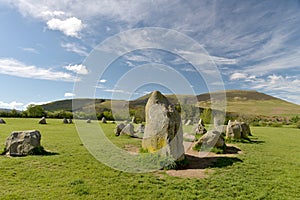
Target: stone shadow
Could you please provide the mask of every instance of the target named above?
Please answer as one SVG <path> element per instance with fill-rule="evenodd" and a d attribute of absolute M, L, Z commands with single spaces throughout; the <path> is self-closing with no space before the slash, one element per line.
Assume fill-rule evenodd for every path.
<path fill-rule="evenodd" d="M 237 162 L 243 162 L 242 160 L 236 157 L 213 157 L 205 157 L 201 158 L 196 156 L 190 155 L 185 155 L 187 160 L 187 165 L 182 169 L 197 169 L 216 168 L 220 168 L 230 166 Z"/>
<path fill-rule="evenodd" d="M 239 150 L 240 151 L 242 150 L 234 146 L 227 146 L 224 150 L 222 154 L 238 154 Z"/>

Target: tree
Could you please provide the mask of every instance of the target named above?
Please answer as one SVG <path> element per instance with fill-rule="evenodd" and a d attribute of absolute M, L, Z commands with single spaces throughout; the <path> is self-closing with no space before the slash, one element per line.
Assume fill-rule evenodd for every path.
<path fill-rule="evenodd" d="M 43 117 L 45 114 L 45 112 L 42 106 L 38 105 L 30 104 L 27 108 L 26 113 L 27 111 L 27 116 L 30 117 Z"/>
<path fill-rule="evenodd" d="M 200 117 L 204 122 L 204 123 L 209 124 L 212 122 L 212 110 L 208 108 L 205 108 L 201 114 Z"/>

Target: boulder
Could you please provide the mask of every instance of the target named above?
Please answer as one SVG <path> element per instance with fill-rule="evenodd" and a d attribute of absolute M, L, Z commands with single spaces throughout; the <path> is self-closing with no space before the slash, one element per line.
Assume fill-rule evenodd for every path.
<path fill-rule="evenodd" d="M 35 130 L 31 130 L 27 131 L 20 131 L 12 132 L 10 136 L 7 139 L 5 144 L 6 154 L 12 156 L 22 156 L 30 154 L 30 153 L 32 149 L 40 147 L 40 145 L 41 135 L 39 131 Z"/>
<path fill-rule="evenodd" d="M 91 123 L 91 119 L 87 119 L 86 123 Z"/>
<path fill-rule="evenodd" d="M 6 122 L 2 119 L 0 117 L 0 124 L 6 124 Z"/>
<path fill-rule="evenodd" d="M 124 123 L 120 123 L 119 125 L 118 123 L 114 130 L 115 135 L 118 136 L 119 136 L 121 132 L 125 126 L 125 124 Z"/>
<path fill-rule="evenodd" d="M 168 100 L 167 98 L 158 91 L 153 91 L 146 105 L 145 110 L 146 123 L 145 130 L 142 142 L 142 147 L 150 152 L 154 152 L 159 151 L 159 154 L 163 156 L 170 156 L 176 160 L 182 160 L 184 157 L 183 134 L 181 123 L 181 118 L 179 114 L 174 107 Z"/>
<path fill-rule="evenodd" d="M 69 124 L 69 122 L 65 117 L 63 120 L 64 125 L 65 124 Z"/>
<path fill-rule="evenodd" d="M 43 117 L 39 120 L 39 124 L 47 124 L 46 119 L 47 118 Z"/>
<path fill-rule="evenodd" d="M 131 123 L 129 124 L 128 124 L 121 130 L 120 135 L 125 135 L 134 136 L 135 132 L 134 131 L 134 127 Z"/>
<path fill-rule="evenodd" d="M 224 138 L 219 131 L 214 130 L 210 130 L 200 138 L 196 145 L 200 145 L 206 147 L 211 147 L 224 148 L 225 144 L 225 140 Z"/>
<path fill-rule="evenodd" d="M 103 123 L 107 123 L 106 118 L 104 117 L 102 117 L 101 122 Z"/>
<path fill-rule="evenodd" d="M 193 135 L 186 133 L 183 134 L 183 139 L 186 141 L 190 142 L 194 142 L 196 139 L 197 138 Z"/>
<path fill-rule="evenodd" d="M 144 133 L 145 128 L 144 124 L 138 124 L 137 129 L 137 133 Z"/>

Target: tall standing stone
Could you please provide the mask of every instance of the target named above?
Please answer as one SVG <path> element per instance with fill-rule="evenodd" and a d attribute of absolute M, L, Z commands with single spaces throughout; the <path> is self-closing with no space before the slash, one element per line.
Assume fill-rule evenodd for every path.
<path fill-rule="evenodd" d="M 158 91 L 154 91 L 150 97 L 146 105 L 145 111 L 146 117 L 146 123 L 144 135 L 142 143 L 142 147 L 150 152 L 160 151 L 159 153 L 164 156 L 172 156 L 176 160 L 182 160 L 184 157 L 183 134 L 181 123 L 181 118 L 179 114 L 175 109 L 173 105 L 167 100 L 167 98 Z"/>

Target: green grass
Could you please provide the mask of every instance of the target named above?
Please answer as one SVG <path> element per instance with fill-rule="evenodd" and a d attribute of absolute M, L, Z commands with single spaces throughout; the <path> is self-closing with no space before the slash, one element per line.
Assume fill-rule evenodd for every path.
<path fill-rule="evenodd" d="M 164 171 L 158 172 L 162 175 L 157 177 L 157 173 L 134 174 L 122 172 L 110 168 L 93 158 L 82 144 L 76 131 L 75 125 L 63 124 L 61 120 L 48 120 L 48 125 L 41 125 L 37 124 L 38 119 L 6 119 L 7 125 L 0 125 L 0 146 L 1 150 L 6 138 L 12 131 L 34 129 L 40 130 L 42 137 L 42 144 L 46 150 L 59 154 L 48 156 L 6 157 L 0 156 L 0 199 L 133 199 L 236 199 L 299 199 L 300 177 L 300 129 L 286 128 L 256 127 L 252 128 L 252 143 L 240 143 L 236 144 L 245 153 L 237 156 L 243 162 L 236 162 L 231 165 L 227 164 L 230 159 L 223 158 L 218 161 L 217 167 L 213 168 L 215 172 L 206 179 L 186 179 L 167 176 Z M 104 124 L 103 127 L 114 144 L 121 147 L 129 143 L 139 147 L 141 140 L 127 137 L 115 137 L 113 133 L 114 124 Z M 92 126 L 97 125 L 93 121 Z"/>

